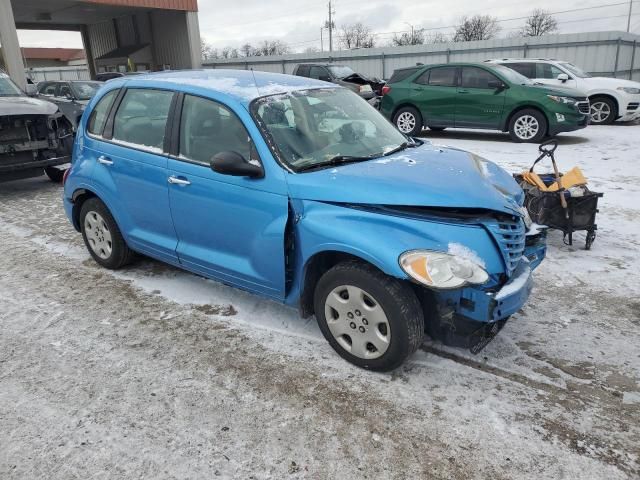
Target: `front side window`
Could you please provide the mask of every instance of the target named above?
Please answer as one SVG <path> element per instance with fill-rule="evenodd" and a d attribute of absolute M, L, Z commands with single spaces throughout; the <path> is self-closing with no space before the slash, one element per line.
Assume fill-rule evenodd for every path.
<path fill-rule="evenodd" d="M 65 84 L 60 84 L 60 87 L 58 96 L 61 97 L 66 97 L 68 96 L 73 97 L 73 95 L 70 87 L 69 84 L 63 83 Z"/>
<path fill-rule="evenodd" d="M 57 85 L 58 84 L 49 82 L 39 86 L 39 93 L 43 95 L 52 96 L 54 96 L 56 92 Z"/>
<path fill-rule="evenodd" d="M 75 98 L 79 100 L 87 100 L 91 99 L 102 85 L 102 83 L 98 82 L 81 82 L 72 82 L 71 86 Z"/>
<path fill-rule="evenodd" d="M 139 147 L 160 154 L 163 150 L 166 125 L 170 107 L 173 96 L 173 92 L 161 90 L 145 89 L 129 89 L 123 99 L 114 118 L 113 140 L 130 146 Z"/>
<path fill-rule="evenodd" d="M 354 74 L 355 73 L 350 67 L 344 66 L 329 66 L 328 68 L 335 78 L 342 79 Z"/>
<path fill-rule="evenodd" d="M 498 81 L 497 77 L 483 69 L 476 67 L 463 67 L 461 75 L 461 87 L 465 88 L 488 89 L 496 88 L 489 86 L 490 82 L 496 82 Z"/>
<path fill-rule="evenodd" d="M 100 99 L 92 112 L 89 120 L 87 129 L 90 134 L 101 136 L 112 104 L 119 91 L 120 90 L 114 90 L 109 92 Z"/>
<path fill-rule="evenodd" d="M 297 75 L 299 76 L 308 77 L 309 75 L 309 70 L 310 70 L 308 65 L 300 65 L 298 68 Z"/>
<path fill-rule="evenodd" d="M 338 160 L 361 161 L 382 156 L 399 148 L 405 148 L 408 139 L 402 134 L 376 110 L 356 94 L 346 89 L 323 88 L 264 97 L 253 102 L 251 111 L 276 148 L 278 157 L 295 172 L 325 167 Z"/>
<path fill-rule="evenodd" d="M 456 86 L 456 67 L 441 67 L 429 70 L 429 76 L 428 85 L 433 86 Z"/>
<path fill-rule="evenodd" d="M 313 66 L 310 68 L 310 72 L 309 77 L 315 79 L 321 79 L 329 77 L 328 71 L 323 67 Z"/>
<path fill-rule="evenodd" d="M 589 78 L 592 76 L 591 75 L 583 71 L 583 70 L 576 66 L 572 64 L 567 62 L 560 63 L 560 65 L 566 69 L 574 75 L 579 78 Z"/>
<path fill-rule="evenodd" d="M 218 153 L 231 151 L 239 154 L 248 161 L 256 159 L 252 157 L 251 139 L 242 122 L 234 113 L 222 105 L 214 101 L 190 95 L 186 95 L 184 99 L 180 128 L 180 149 L 179 153 L 182 158 L 209 165 L 212 158 Z"/>
<path fill-rule="evenodd" d="M 548 63 L 536 63 L 536 78 L 543 79 L 557 79 L 558 75 L 565 74 L 565 72 L 553 65 Z"/>

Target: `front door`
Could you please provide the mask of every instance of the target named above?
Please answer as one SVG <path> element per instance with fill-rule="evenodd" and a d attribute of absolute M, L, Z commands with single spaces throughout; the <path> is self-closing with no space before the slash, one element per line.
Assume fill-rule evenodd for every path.
<path fill-rule="evenodd" d="M 541 83 L 554 86 L 577 88 L 577 81 L 573 75 L 550 63 L 537 62 L 536 64 L 536 72 L 535 81 Z M 566 80 L 559 80 L 558 76 L 564 74 L 569 78 Z"/>
<path fill-rule="evenodd" d="M 89 133 L 86 144 L 97 159 L 93 173 L 96 185 L 101 189 L 98 193 L 105 201 L 114 215 L 130 246 L 135 250 L 166 261 L 175 261 L 177 241 L 169 207 L 168 188 L 167 156 L 164 152 L 165 133 L 173 92 L 162 90 L 136 88 L 127 90 L 118 107 L 112 123 L 108 123 L 101 136 L 90 135 L 101 109 L 102 101 L 96 106 L 89 121 Z"/>
<path fill-rule="evenodd" d="M 285 246 L 284 235 L 288 214 L 288 198 L 284 185 L 273 181 L 268 175 L 262 179 L 230 176 L 214 172 L 210 166 L 210 159 L 219 152 L 231 151 L 239 153 L 252 162 L 260 162 L 249 133 L 238 116 L 229 108 L 212 100 L 185 94 L 182 108 L 179 137 L 179 152 L 169 160 L 169 195 L 173 219 L 178 238 L 177 252 L 180 262 L 190 269 L 235 285 L 281 300 L 285 297 Z"/>
<path fill-rule="evenodd" d="M 477 67 L 462 67 L 456 102 L 456 108 L 455 127 L 463 127 L 495 129 L 499 128 L 504 111 L 504 107 L 507 89 L 496 87 L 504 82 L 485 69 Z"/>
<path fill-rule="evenodd" d="M 424 126 L 446 127 L 449 126 L 454 126 L 455 118 L 455 104 L 457 96 L 457 67 L 436 67 L 426 71 L 415 80 L 411 86 L 411 95 L 412 103 L 418 107 L 423 118 L 423 122 Z"/>

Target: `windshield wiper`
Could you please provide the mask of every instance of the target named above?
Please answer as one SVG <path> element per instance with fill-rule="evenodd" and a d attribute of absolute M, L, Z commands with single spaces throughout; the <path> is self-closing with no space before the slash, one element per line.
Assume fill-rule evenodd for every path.
<path fill-rule="evenodd" d="M 328 160 L 323 162 L 310 164 L 299 167 L 297 169 L 298 172 L 307 171 L 318 169 L 331 166 L 342 165 L 350 163 L 355 163 L 369 160 L 380 157 L 383 154 L 379 153 L 374 155 L 364 156 L 360 156 L 338 155 L 333 157 Z"/>

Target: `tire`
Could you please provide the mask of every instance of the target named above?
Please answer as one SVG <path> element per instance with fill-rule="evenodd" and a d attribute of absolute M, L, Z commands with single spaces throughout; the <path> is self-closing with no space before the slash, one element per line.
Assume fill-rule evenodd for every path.
<path fill-rule="evenodd" d="M 397 129 L 402 133 L 409 136 L 416 136 L 422 131 L 423 125 L 423 120 L 418 110 L 413 107 L 403 107 L 396 112 L 393 118 L 393 122 Z"/>
<path fill-rule="evenodd" d="M 591 125 L 607 125 L 613 123 L 617 116 L 617 106 L 615 101 L 607 97 L 592 97 L 590 100 L 591 105 L 590 109 L 591 121 Z"/>
<path fill-rule="evenodd" d="M 520 143 L 524 142 L 533 143 L 539 143 L 546 136 L 548 123 L 543 113 L 533 109 L 524 109 L 515 113 L 512 117 L 509 123 L 509 131 L 512 141 Z"/>
<path fill-rule="evenodd" d="M 91 198 L 83 203 L 80 213 L 80 225 L 85 244 L 90 254 L 97 263 L 106 268 L 114 270 L 121 268 L 132 261 L 134 253 L 127 245 L 113 217 L 103 202 L 97 198 Z"/>
<path fill-rule="evenodd" d="M 368 264 L 356 261 L 350 261 L 336 265 L 321 277 L 316 287 L 314 295 L 314 305 L 316 317 L 322 333 L 332 347 L 340 356 L 356 366 L 375 371 L 389 371 L 398 367 L 421 345 L 424 334 L 424 316 L 420 303 L 410 286 L 397 279 L 388 276 Z"/>
<path fill-rule="evenodd" d="M 51 181 L 55 183 L 62 183 L 65 171 L 61 169 L 53 167 L 45 167 L 44 171 Z"/>
<path fill-rule="evenodd" d="M 446 127 L 436 127 L 428 126 L 429 130 L 431 130 L 435 132 L 440 132 L 446 130 Z"/>

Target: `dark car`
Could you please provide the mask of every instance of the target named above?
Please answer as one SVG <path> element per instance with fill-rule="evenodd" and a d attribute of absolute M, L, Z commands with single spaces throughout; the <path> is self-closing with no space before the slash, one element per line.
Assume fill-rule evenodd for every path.
<path fill-rule="evenodd" d="M 368 101 L 380 95 L 384 82 L 377 79 L 372 79 L 357 73 L 348 66 L 332 64 L 299 64 L 295 69 L 293 73 L 295 75 L 334 83 L 350 89 Z"/>
<path fill-rule="evenodd" d="M 74 81 L 47 81 L 38 83 L 38 97 L 56 104 L 60 110 L 72 124 L 74 131 L 76 130 L 85 108 L 88 102 L 103 84 L 102 82 L 92 81 L 72 80 Z"/>
<path fill-rule="evenodd" d="M 56 167 L 68 163 L 73 142 L 71 124 L 54 103 L 30 97 L 20 90 L 5 73 L 0 71 L 0 182 L 42 175 L 44 171 L 53 181 L 60 182 L 65 170 Z"/>

